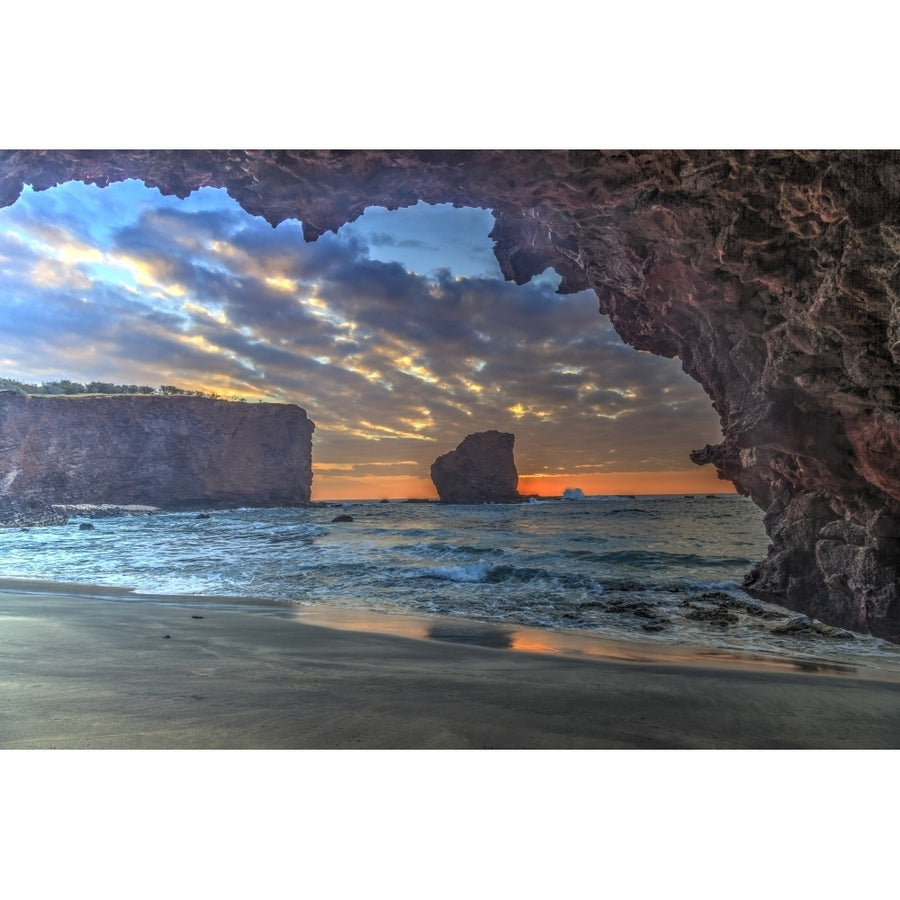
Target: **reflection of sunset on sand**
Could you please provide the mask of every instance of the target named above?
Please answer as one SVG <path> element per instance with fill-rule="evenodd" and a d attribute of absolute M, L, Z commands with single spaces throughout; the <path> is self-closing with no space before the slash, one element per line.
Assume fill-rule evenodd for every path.
<path fill-rule="evenodd" d="M 748 658 L 698 661 L 689 650 L 606 645 L 594 656 L 575 643 L 472 623 L 413 622 L 353 614 L 333 616 L 310 609 L 295 613 L 236 600 L 211 602 L 188 598 L 94 598 L 88 593 L 51 593 L 48 589 L 24 594 L 9 586 L 0 593 L 0 625 L 5 649 L 0 661 L 5 701 L 0 747 L 7 748 L 704 748 L 866 748 L 897 746 L 900 739 L 896 710 L 897 682 L 860 674 L 822 674 L 774 669 Z"/>
<path fill-rule="evenodd" d="M 757 653 L 720 651 L 686 645 L 676 646 L 612 640 L 573 632 L 565 633 L 461 621 L 398 615 L 389 615 L 314 606 L 301 608 L 295 615 L 298 622 L 354 632 L 433 640 L 509 650 L 518 653 L 625 662 L 638 662 L 657 665 L 668 664 L 737 668 L 752 671 L 787 671 L 818 672 L 860 676 L 860 670 L 851 665 L 772 657 Z M 900 684 L 900 673 L 882 669 L 878 676 Z"/>

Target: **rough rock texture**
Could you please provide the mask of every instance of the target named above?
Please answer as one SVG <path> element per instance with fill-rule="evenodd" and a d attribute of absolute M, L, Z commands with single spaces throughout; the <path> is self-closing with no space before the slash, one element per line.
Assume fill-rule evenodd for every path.
<path fill-rule="evenodd" d="M 522 499 L 517 490 L 518 476 L 513 457 L 514 435 L 493 430 L 469 435 L 453 450 L 437 458 L 431 467 L 431 477 L 442 503 L 463 504 L 503 503 L 517 502 Z"/>
<path fill-rule="evenodd" d="M 208 507 L 258 506 L 303 504 L 309 500 L 311 485 L 311 437 L 314 426 L 301 408 L 292 405 L 235 403 L 201 398 L 118 395 L 81 397 L 27 396 L 14 392 L 0 392 L 0 502 L 11 504 L 133 504 L 154 506 L 169 510 Z"/>
<path fill-rule="evenodd" d="M 163 511 L 160 507 L 135 504 L 101 504 L 69 503 L 67 504 L 52 504 L 51 509 L 56 513 L 69 517 L 83 517 L 93 519 L 118 518 L 129 516 L 145 516 L 157 514 Z M 208 517 L 209 513 L 202 513 L 199 515 Z"/>
<path fill-rule="evenodd" d="M 65 525 L 68 521 L 68 516 L 64 511 L 53 508 L 50 504 L 37 500 L 15 500 L 7 496 L 0 495 L 0 527 L 18 527 L 22 528 L 57 525 Z"/>
<path fill-rule="evenodd" d="M 421 200 L 493 209 L 495 253 L 504 276 L 521 284 L 550 265 L 562 276 L 562 292 L 593 288 L 620 335 L 635 347 L 682 360 L 684 369 L 705 388 L 721 418 L 724 442 L 695 453 L 695 462 L 710 463 L 765 510 L 772 550 L 748 577 L 748 590 L 833 624 L 900 640 L 900 383 L 900 268 L 900 153 L 890 151 L 9 151 L 0 153 L 0 204 L 14 203 L 25 182 L 40 190 L 74 178 L 100 185 L 132 176 L 180 197 L 203 185 L 224 186 L 247 211 L 277 222 L 298 217 L 309 240 L 358 217 L 369 204 L 395 208 Z"/>

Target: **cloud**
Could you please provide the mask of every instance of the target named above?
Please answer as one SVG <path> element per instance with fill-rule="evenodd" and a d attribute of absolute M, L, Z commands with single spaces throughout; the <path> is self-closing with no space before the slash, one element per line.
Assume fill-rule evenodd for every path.
<path fill-rule="evenodd" d="M 244 213 L 220 192 L 203 192 L 184 203 L 127 184 L 125 203 L 114 187 L 89 190 L 83 209 L 78 208 L 79 185 L 66 185 L 64 197 L 51 190 L 0 212 L 0 329 L 7 336 L 0 353 L 17 371 L 2 373 L 28 381 L 48 377 L 180 385 L 299 403 L 316 422 L 316 458 L 335 466 L 357 466 L 356 475 L 402 459 L 425 475 L 434 457 L 456 446 L 465 434 L 490 428 L 514 431 L 519 472 L 574 471 L 585 465 L 607 469 L 684 468 L 689 450 L 720 439 L 716 417 L 701 390 L 680 371 L 679 363 L 627 348 L 598 311 L 594 294 L 557 295 L 550 277 L 519 287 L 488 276 L 480 264 L 467 275 L 437 264 L 445 259 L 432 248 L 471 246 L 473 232 L 460 228 L 435 241 L 435 228 L 387 234 L 382 210 L 375 230 L 359 225 L 306 244 L 299 223 L 287 221 L 275 228 Z M 373 254 L 388 247 L 420 252 L 421 270 Z M 484 211 L 471 211 L 482 229 Z M 417 207 L 419 222 L 432 214 Z"/>
<path fill-rule="evenodd" d="M 387 247 L 399 249 L 419 249 L 433 251 L 441 249 L 436 246 L 414 238 L 399 239 L 389 233 L 381 231 L 374 231 L 369 236 L 369 241 L 372 247 Z"/>

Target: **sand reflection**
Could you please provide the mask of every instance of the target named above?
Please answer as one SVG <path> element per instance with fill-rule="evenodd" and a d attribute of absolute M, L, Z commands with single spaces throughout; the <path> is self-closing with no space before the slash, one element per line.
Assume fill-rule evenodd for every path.
<path fill-rule="evenodd" d="M 861 674 L 855 667 L 817 661 L 768 657 L 758 654 L 714 650 L 684 645 L 672 646 L 615 640 L 575 633 L 555 632 L 462 620 L 376 613 L 323 606 L 306 606 L 296 611 L 296 619 L 302 623 L 337 629 L 459 644 L 531 654 L 648 664 L 727 666 L 772 671 L 818 672 L 824 674 L 856 675 Z"/>
<path fill-rule="evenodd" d="M 427 637 L 434 640 L 447 642 L 481 646 L 499 649 L 514 649 L 514 632 L 504 628 L 488 626 L 468 622 L 454 623 L 443 622 L 429 627 L 427 633 Z"/>

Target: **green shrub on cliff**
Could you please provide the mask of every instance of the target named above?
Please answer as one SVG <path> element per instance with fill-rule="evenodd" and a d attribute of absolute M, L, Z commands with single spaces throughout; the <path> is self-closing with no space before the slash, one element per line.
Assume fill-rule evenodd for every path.
<path fill-rule="evenodd" d="M 170 385 L 162 385 L 157 388 L 144 385 L 124 385 L 95 381 L 84 384 L 65 379 L 34 384 L 6 378 L 0 378 L 0 391 L 15 391 L 22 394 L 48 396 L 98 394 L 133 394 L 201 397 L 209 399 L 222 399 L 215 393 L 180 388 Z"/>

